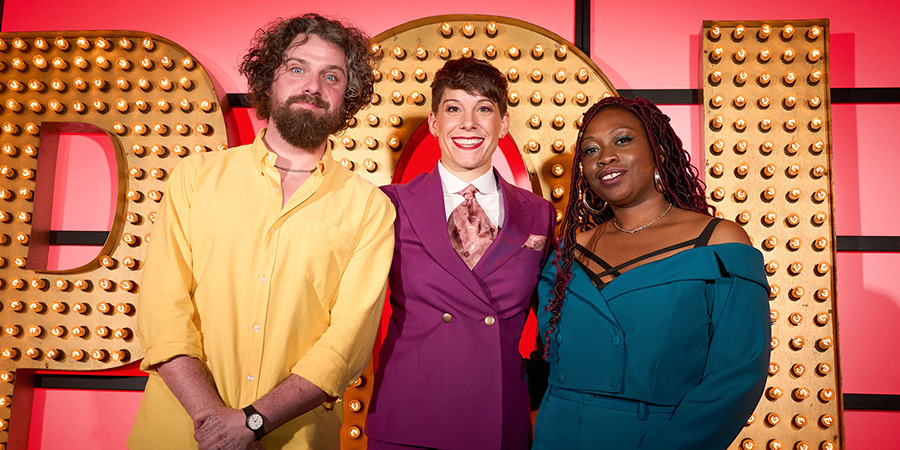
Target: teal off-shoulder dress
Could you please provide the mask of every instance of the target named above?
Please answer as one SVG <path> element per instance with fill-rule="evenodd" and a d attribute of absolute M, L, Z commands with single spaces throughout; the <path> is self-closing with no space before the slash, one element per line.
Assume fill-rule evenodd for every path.
<path fill-rule="evenodd" d="M 607 272 L 591 275 L 579 262 L 573 265 L 561 318 L 549 340 L 548 359 L 550 365 L 549 386 L 543 398 L 535 427 L 534 449 L 725 449 L 734 440 L 759 401 L 766 380 L 769 357 L 770 327 L 767 284 L 761 252 L 748 245 L 735 243 L 705 245 L 715 220 L 703 235 L 680 245 L 688 248 L 668 257 L 622 271 L 629 263 L 616 267 L 597 261 Z M 546 311 L 557 269 L 551 261 L 544 267 L 538 289 L 541 301 L 537 317 L 542 337 L 547 330 L 550 313 Z M 599 275 L 616 277 L 604 284 Z"/>

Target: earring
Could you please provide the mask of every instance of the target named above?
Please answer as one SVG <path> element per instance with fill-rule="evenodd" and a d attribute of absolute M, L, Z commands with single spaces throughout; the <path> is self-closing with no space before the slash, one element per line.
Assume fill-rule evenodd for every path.
<path fill-rule="evenodd" d="M 607 208 L 608 204 L 604 202 L 603 206 L 599 209 L 595 209 L 590 206 L 587 200 L 586 192 L 582 186 L 586 183 L 583 176 L 583 166 L 580 160 L 578 164 L 579 170 L 579 180 L 577 184 L 578 196 L 584 206 L 590 213 L 595 214 L 599 214 Z"/>
<path fill-rule="evenodd" d="M 653 174 L 655 189 L 660 193 L 665 193 L 665 187 L 662 179 L 657 169 L 654 169 L 654 173 Z"/>
<path fill-rule="evenodd" d="M 586 196 L 582 198 L 582 202 L 586 209 L 592 213 L 594 214 L 598 214 L 602 212 L 608 205 L 606 203 L 601 209 L 597 210 L 594 209 L 588 204 Z"/>
<path fill-rule="evenodd" d="M 608 204 L 604 202 L 603 206 L 599 209 L 595 209 L 590 206 L 587 200 L 587 196 L 581 185 L 583 181 L 583 177 L 578 184 L 578 196 L 584 206 L 587 210 L 593 214 L 599 214 L 607 208 Z"/>

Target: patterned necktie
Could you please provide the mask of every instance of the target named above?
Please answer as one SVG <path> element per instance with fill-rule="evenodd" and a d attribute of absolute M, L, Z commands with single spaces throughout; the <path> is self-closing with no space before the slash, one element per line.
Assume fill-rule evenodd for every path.
<path fill-rule="evenodd" d="M 483 209 L 475 199 L 476 188 L 471 184 L 459 192 L 466 199 L 451 212 L 448 222 L 448 230 L 451 244 L 470 269 L 475 267 L 498 233 L 497 227 L 493 225 Z"/>

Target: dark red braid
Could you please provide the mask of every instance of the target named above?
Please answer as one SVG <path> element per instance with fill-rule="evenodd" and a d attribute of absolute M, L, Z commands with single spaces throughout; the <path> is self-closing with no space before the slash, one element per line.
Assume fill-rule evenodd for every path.
<path fill-rule="evenodd" d="M 559 322 L 566 289 L 572 277 L 571 268 L 575 260 L 573 251 L 576 242 L 575 233 L 589 230 L 613 218 L 613 213 L 593 191 L 583 177 L 581 165 L 582 158 L 581 149 L 585 130 L 588 124 L 598 112 L 608 108 L 617 108 L 631 112 L 641 121 L 650 143 L 655 164 L 665 187 L 664 197 L 676 207 L 713 216 L 716 209 L 707 202 L 704 183 L 699 179 L 699 172 L 690 162 L 690 154 L 684 150 L 682 142 L 670 125 L 670 118 L 660 111 L 656 105 L 643 98 L 630 99 L 619 97 L 608 97 L 597 102 L 585 113 L 578 136 L 571 174 L 571 183 L 567 208 L 561 225 L 560 244 L 553 262 L 557 272 L 550 302 L 546 309 L 552 314 L 547 331 L 544 336 L 546 354 L 549 347 L 549 338 Z M 585 208 L 581 196 L 585 197 L 592 209 L 601 211 L 595 214 Z"/>

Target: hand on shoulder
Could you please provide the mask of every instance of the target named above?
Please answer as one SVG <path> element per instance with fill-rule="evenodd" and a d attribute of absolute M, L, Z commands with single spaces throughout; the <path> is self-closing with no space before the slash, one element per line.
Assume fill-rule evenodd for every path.
<path fill-rule="evenodd" d="M 752 245 L 749 237 L 743 227 L 732 221 L 728 220 L 722 220 L 715 228 L 709 240 L 709 245 L 728 243 L 741 243 L 749 245 Z"/>

